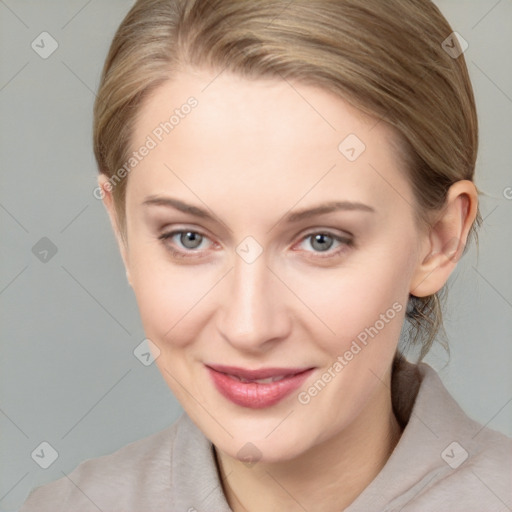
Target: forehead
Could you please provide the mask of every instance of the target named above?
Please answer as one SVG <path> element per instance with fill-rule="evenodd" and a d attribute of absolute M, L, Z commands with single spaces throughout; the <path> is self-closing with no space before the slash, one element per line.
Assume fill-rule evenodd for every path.
<path fill-rule="evenodd" d="M 336 141 L 349 133 L 358 133 L 362 138 L 368 130 L 385 137 L 389 134 L 382 123 L 374 130 L 377 120 L 358 110 L 338 96 L 322 88 L 284 79 L 247 79 L 226 71 L 216 74 L 212 72 L 187 70 L 179 73 L 170 81 L 163 84 L 150 94 L 141 107 L 136 127 L 135 138 L 140 138 L 155 129 L 155 122 L 164 123 L 192 97 L 198 102 L 189 114 L 179 119 L 180 131 L 177 124 L 173 128 L 173 138 L 177 139 L 189 125 L 193 124 L 194 131 L 203 144 L 225 141 L 224 134 L 236 134 L 237 143 L 252 147 L 256 150 L 263 144 L 280 147 L 301 142 L 305 145 L 318 146 L 321 141 L 325 147 L 337 146 Z M 193 120 L 185 122 L 188 116 Z"/>
<path fill-rule="evenodd" d="M 250 80 L 227 72 L 219 73 L 189 70 L 180 73 L 157 89 L 146 99 L 139 112 L 131 145 L 135 150 L 151 138 L 155 145 L 146 157 L 133 170 L 130 177 L 141 193 L 152 194 L 172 190 L 178 175 L 210 195 L 216 191 L 220 194 L 230 188 L 240 195 L 241 191 L 266 191 L 270 201 L 285 193 L 296 201 L 309 189 L 313 189 L 310 195 L 321 194 L 337 186 L 346 193 L 344 199 L 369 200 L 377 194 L 383 198 L 390 190 L 385 190 L 383 178 L 408 195 L 407 184 L 398 171 L 397 159 L 391 144 L 393 133 L 386 124 L 365 114 L 334 94 L 321 88 L 281 79 Z M 191 104 L 190 98 L 194 99 L 194 108 L 184 107 Z"/>

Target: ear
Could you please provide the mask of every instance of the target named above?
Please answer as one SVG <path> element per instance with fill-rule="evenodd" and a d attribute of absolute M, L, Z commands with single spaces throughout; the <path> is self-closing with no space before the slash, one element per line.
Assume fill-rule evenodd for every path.
<path fill-rule="evenodd" d="M 445 205 L 431 227 L 424 244 L 425 248 L 422 258 L 417 267 L 411 281 L 410 292 L 413 296 L 422 297 L 434 294 L 442 288 L 455 268 L 463 253 L 470 229 L 476 217 L 478 205 L 478 192 L 473 182 L 466 180 L 461 180 L 454 183 L 448 191 Z"/>
<path fill-rule="evenodd" d="M 131 287 L 132 285 L 130 271 L 128 252 L 128 245 L 121 234 L 116 209 L 115 211 L 114 202 L 112 194 L 112 186 L 108 178 L 105 174 L 101 173 L 98 177 L 98 185 L 101 192 L 100 196 L 107 211 L 120 251 L 126 272 L 126 277 Z"/>

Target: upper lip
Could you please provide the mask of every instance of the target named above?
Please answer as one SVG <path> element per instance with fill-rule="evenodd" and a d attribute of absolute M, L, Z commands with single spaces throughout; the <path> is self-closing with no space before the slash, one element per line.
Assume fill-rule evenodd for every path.
<path fill-rule="evenodd" d="M 271 367 L 251 370 L 238 367 L 222 365 L 216 365 L 208 364 L 206 366 L 216 371 L 250 380 L 255 380 L 283 376 L 294 375 L 312 369 L 311 367 L 295 368 Z"/>

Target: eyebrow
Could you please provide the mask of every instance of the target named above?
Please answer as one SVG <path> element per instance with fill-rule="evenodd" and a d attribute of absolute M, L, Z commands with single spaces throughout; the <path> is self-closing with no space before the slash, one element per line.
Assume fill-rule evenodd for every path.
<path fill-rule="evenodd" d="M 363 203 L 351 201 L 332 201 L 309 208 L 292 212 L 285 217 L 285 222 L 292 223 L 300 221 L 314 216 L 331 213 L 337 211 L 358 211 L 376 213 L 375 209 Z M 159 196 L 149 196 L 141 203 L 145 206 L 152 206 L 150 205 L 170 207 L 203 219 L 216 220 L 216 217 L 212 215 L 206 210 L 194 205 L 189 204 L 175 198 Z"/>

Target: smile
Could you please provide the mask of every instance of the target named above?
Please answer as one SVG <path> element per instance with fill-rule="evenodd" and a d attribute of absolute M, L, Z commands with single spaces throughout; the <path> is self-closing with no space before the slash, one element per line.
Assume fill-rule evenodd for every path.
<path fill-rule="evenodd" d="M 250 370 L 219 365 L 205 365 L 216 388 L 222 396 L 239 406 L 255 409 L 265 408 L 276 404 L 298 388 L 315 368 L 269 368 L 257 370 Z"/>

